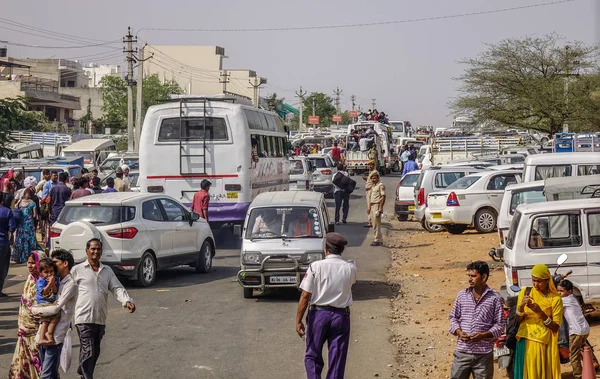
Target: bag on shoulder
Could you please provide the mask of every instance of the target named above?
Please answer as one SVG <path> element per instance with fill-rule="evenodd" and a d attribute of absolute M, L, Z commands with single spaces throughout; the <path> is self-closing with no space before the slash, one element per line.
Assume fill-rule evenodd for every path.
<path fill-rule="evenodd" d="M 516 350 L 516 344 L 517 342 L 516 337 L 520 324 L 516 322 L 516 311 L 519 305 L 517 300 L 517 303 L 513 309 L 512 307 L 507 321 L 506 328 L 506 341 L 505 346 L 512 350 Z M 531 291 L 531 287 L 526 287 L 525 296 L 529 296 Z"/>
<path fill-rule="evenodd" d="M 346 193 L 352 193 L 354 190 L 356 186 L 356 182 L 352 179 L 347 176 L 339 172 L 334 175 L 334 176 L 332 180 L 332 183 L 338 187 L 343 191 Z"/>

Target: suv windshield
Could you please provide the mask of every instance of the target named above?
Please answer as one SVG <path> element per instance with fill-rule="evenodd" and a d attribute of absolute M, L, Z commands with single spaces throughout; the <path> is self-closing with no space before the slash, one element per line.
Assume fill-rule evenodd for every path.
<path fill-rule="evenodd" d="M 470 187 L 480 179 L 481 179 L 481 176 L 467 176 L 457 180 L 451 184 L 446 187 L 447 190 L 454 189 L 466 189 Z"/>
<path fill-rule="evenodd" d="M 109 206 L 99 205 L 66 205 L 60 214 L 57 221 L 59 223 L 65 225 L 78 221 L 86 221 L 95 225 L 109 225 L 132 220 L 135 216 L 135 207 Z"/>
<path fill-rule="evenodd" d="M 512 216 L 519 204 L 526 204 L 542 202 L 546 201 L 544 194 L 544 186 L 532 188 L 526 190 L 516 191 L 512 192 L 509 212 Z"/>
<path fill-rule="evenodd" d="M 260 239 L 287 238 L 291 237 L 302 238 L 321 238 L 323 235 L 323 224 L 317 208 L 313 207 L 265 207 L 253 209 L 249 215 L 246 234 L 246 239 Z"/>
<path fill-rule="evenodd" d="M 304 173 L 304 169 L 302 160 L 291 160 L 290 163 L 290 170 L 289 174 L 292 175 L 301 175 Z"/>
<path fill-rule="evenodd" d="M 313 166 L 317 168 L 325 168 L 329 167 L 327 163 L 329 163 L 323 158 L 312 158 L 310 160 Z"/>
<path fill-rule="evenodd" d="M 114 158 L 110 158 L 104 161 L 99 168 L 104 171 L 114 170 L 118 167 L 122 165 L 120 156 Z M 139 162 L 139 158 L 123 158 L 123 164 L 129 165 L 129 169 L 138 168 Z"/>
<path fill-rule="evenodd" d="M 135 171 L 137 172 L 131 172 L 129 173 L 130 181 L 130 188 L 136 187 L 138 186 L 139 172 Z M 100 186 L 103 187 L 107 186 L 106 182 L 109 177 L 112 177 L 114 180 L 116 177 L 116 172 L 113 172 L 109 175 L 108 175 L 101 180 Z"/>

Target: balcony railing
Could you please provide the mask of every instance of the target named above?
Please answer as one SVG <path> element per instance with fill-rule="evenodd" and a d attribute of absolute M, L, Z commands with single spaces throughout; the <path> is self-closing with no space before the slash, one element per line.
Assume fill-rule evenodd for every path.
<path fill-rule="evenodd" d="M 58 81 L 53 80 L 49 79 L 45 79 L 35 77 L 25 78 L 21 79 L 21 91 L 30 90 L 34 90 L 50 92 L 58 93 L 58 89 L 59 85 Z"/>

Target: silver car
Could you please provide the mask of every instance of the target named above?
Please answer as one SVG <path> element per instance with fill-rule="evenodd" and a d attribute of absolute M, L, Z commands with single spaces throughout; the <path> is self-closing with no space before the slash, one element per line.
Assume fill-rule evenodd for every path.
<path fill-rule="evenodd" d="M 333 197 L 334 189 L 334 185 L 332 181 L 333 177 L 337 172 L 337 168 L 333 159 L 329 154 L 308 154 L 308 159 L 314 168 L 313 175 L 314 191 L 323 193 L 327 197 Z"/>

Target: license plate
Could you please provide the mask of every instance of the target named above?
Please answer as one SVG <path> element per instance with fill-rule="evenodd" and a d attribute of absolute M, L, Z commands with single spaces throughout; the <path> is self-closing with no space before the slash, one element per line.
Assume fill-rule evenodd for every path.
<path fill-rule="evenodd" d="M 297 190 L 297 183 L 295 182 L 290 182 L 289 185 L 289 190 Z"/>
<path fill-rule="evenodd" d="M 227 198 L 230 199 L 237 199 L 238 197 L 238 193 L 236 192 L 227 192 Z"/>
<path fill-rule="evenodd" d="M 294 276 L 271 276 L 270 279 L 270 283 L 281 284 L 293 284 L 297 283 L 297 278 Z"/>
<path fill-rule="evenodd" d="M 437 219 L 438 219 L 442 218 L 442 214 L 440 213 L 432 213 L 432 218 Z"/>
<path fill-rule="evenodd" d="M 503 356 L 510 355 L 510 350 L 505 346 L 504 346 L 500 348 L 496 347 L 494 347 L 493 353 L 494 359 L 496 359 Z"/>
<path fill-rule="evenodd" d="M 408 208 L 409 211 L 414 211 L 415 207 L 414 205 L 409 205 Z"/>

